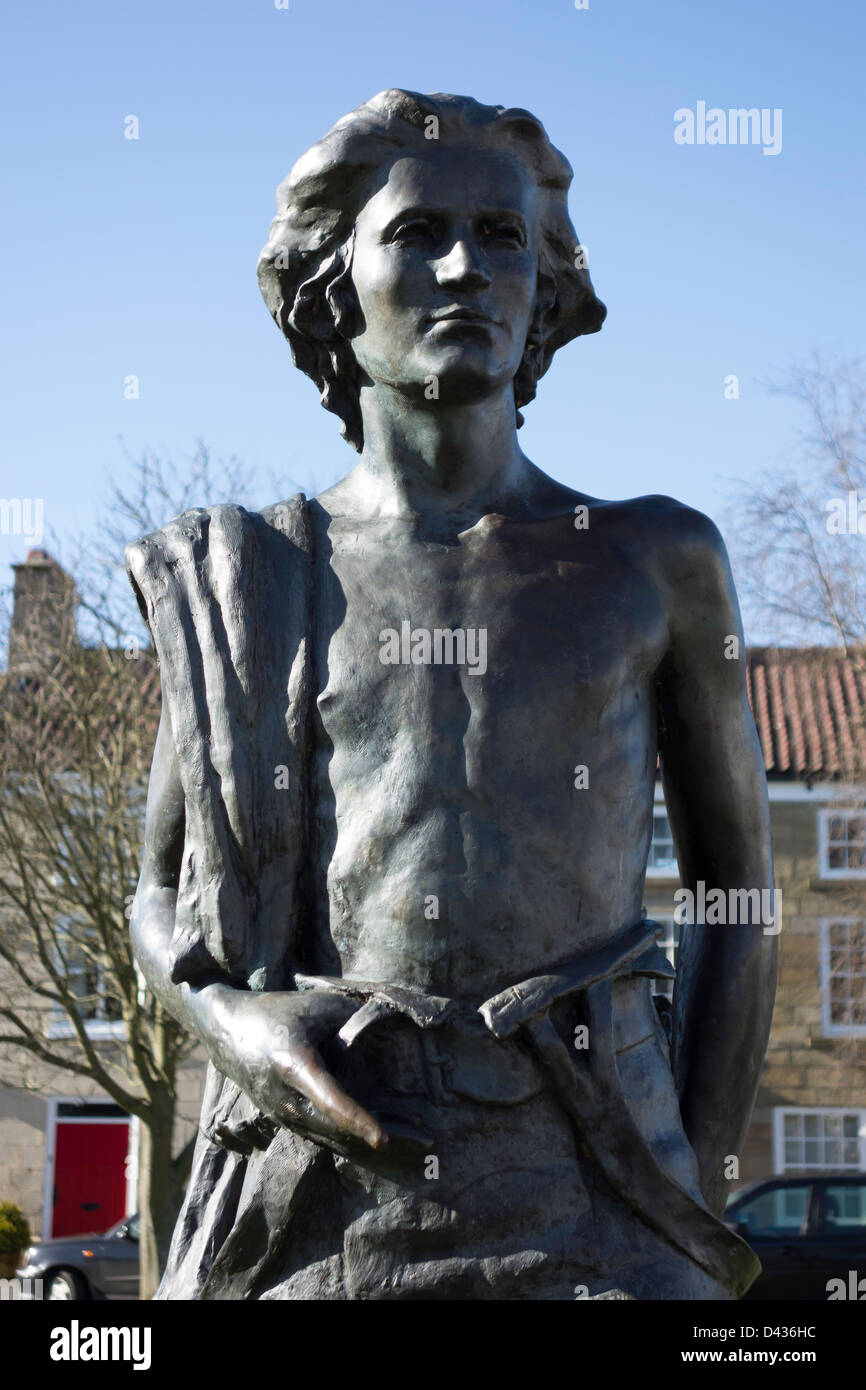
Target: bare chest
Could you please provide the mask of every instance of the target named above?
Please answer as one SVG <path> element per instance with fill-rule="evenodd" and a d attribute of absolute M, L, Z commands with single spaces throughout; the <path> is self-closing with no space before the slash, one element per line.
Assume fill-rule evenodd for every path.
<path fill-rule="evenodd" d="M 341 755 L 375 759 L 393 749 L 395 739 L 431 744 L 465 739 L 502 759 L 533 741 L 543 759 L 571 733 L 584 740 L 612 732 L 644 705 L 666 636 L 664 615 L 655 591 L 635 564 L 575 541 L 566 524 L 528 523 L 493 526 L 454 546 L 424 544 L 400 538 L 351 537 L 331 552 L 318 633 L 318 710 L 327 735 Z"/>

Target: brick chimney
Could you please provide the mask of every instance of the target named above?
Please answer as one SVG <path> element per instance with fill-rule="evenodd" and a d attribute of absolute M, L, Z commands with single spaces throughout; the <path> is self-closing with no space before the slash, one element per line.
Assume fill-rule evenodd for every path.
<path fill-rule="evenodd" d="M 9 675 L 34 678 L 47 666 L 53 665 L 65 645 L 74 634 L 77 597 L 72 577 L 43 549 L 30 549 L 25 562 L 12 565 L 15 575 L 13 612 L 10 630 L 8 670 Z"/>

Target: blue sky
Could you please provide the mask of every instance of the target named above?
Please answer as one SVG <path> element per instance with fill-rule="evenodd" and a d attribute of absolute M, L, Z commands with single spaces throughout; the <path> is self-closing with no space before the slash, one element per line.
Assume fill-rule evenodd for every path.
<path fill-rule="evenodd" d="M 862 355 L 864 312 L 863 62 L 866 9 L 859 0 L 730 0 L 715 5 L 685 0 L 593 0 L 581 11 L 569 0 L 447 0 L 411 5 L 395 0 L 291 0 L 283 11 L 270 0 L 200 0 L 24 5 L 6 7 L 2 93 L 6 211 L 0 223 L 4 301 L 0 495 L 44 499 L 45 526 L 60 542 L 88 527 L 110 476 L 124 476 L 127 457 L 149 449 L 182 461 L 201 437 L 217 453 L 239 455 L 261 478 L 260 502 L 273 501 L 273 477 L 318 491 L 344 473 L 355 459 L 269 319 L 255 283 L 255 263 L 272 215 L 274 189 L 296 158 L 344 113 L 386 86 L 457 92 L 534 111 L 574 166 L 571 212 L 610 317 L 601 333 L 563 349 L 527 410 L 522 447 L 545 470 L 597 496 L 670 493 L 720 519 L 727 482 L 784 459 L 799 421 L 793 404 L 762 389 L 761 381 L 812 353 Z M 697 103 L 782 109 L 782 150 L 772 157 L 756 146 L 681 146 L 674 142 L 674 111 Z M 21 536 L 0 535 L 0 583 L 28 546 Z M 140 400 L 124 400 L 124 378 L 140 379 Z M 726 375 L 739 377 L 740 399 L 725 400 Z M 140 121 L 139 140 L 124 139 L 124 117 Z"/>

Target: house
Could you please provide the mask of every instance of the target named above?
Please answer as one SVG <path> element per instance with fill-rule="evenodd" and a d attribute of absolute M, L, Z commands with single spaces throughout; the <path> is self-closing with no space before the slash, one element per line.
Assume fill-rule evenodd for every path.
<path fill-rule="evenodd" d="M 866 1172 L 866 708 L 866 654 L 816 649 L 750 649 L 747 654 L 747 682 L 767 775 L 777 890 L 781 890 L 778 987 L 770 1039 L 755 1108 L 732 1188 L 754 1178 L 825 1171 Z M 648 915 L 665 925 L 667 953 L 675 964 L 678 935 L 674 899 L 679 880 L 662 790 L 658 785 L 645 899 Z"/>
<path fill-rule="evenodd" d="M 862 756 L 866 710 L 866 658 L 825 649 L 751 650 L 747 654 L 748 687 L 767 774 L 778 887 L 782 897 L 779 986 L 770 1042 L 754 1115 L 731 1185 L 771 1174 L 866 1170 L 866 769 Z M 43 1237 L 106 1226 L 135 1207 L 136 1124 L 91 1083 L 59 1073 L 29 1058 L 18 1083 L 0 1091 L 0 1197 L 21 1204 L 35 1232 Z M 16 570 L 15 608 L 7 683 L 31 680 L 32 639 L 23 640 L 24 629 L 42 612 L 49 614 L 40 641 L 57 642 L 67 627 L 74 598 L 69 578 L 44 551 L 34 551 Z M 674 917 L 678 872 L 660 784 L 657 790 L 645 901 L 649 915 L 665 925 L 667 952 L 675 964 L 678 932 Z M 176 1149 L 194 1134 L 205 1072 L 201 1051 L 190 1058 L 180 1074 Z M 86 980 L 88 1034 L 101 1046 L 109 1047 L 124 1026 Z M 158 691 L 152 660 L 136 666 L 142 681 L 153 680 L 153 729 L 158 712 Z"/>

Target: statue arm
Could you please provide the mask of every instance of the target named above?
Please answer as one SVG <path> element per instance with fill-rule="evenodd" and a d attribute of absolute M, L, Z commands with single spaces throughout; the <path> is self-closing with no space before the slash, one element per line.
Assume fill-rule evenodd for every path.
<path fill-rule="evenodd" d="M 130 922 L 133 950 L 149 986 L 166 1009 L 202 1042 L 208 1045 L 212 1028 L 212 1005 L 219 992 L 232 992 L 215 970 L 212 978 L 196 986 L 174 983 L 171 978 L 170 949 L 175 923 L 175 911 L 185 827 L 184 798 L 166 710 L 163 706 L 155 748 L 148 791 L 143 862 Z"/>
<path fill-rule="evenodd" d="M 234 988 L 216 972 L 191 984 L 171 980 L 170 953 L 184 839 L 184 797 L 169 723 L 164 709 L 158 732 L 148 792 L 143 865 L 131 916 L 131 935 L 134 952 L 150 988 L 165 1008 L 203 1044 L 215 1065 L 247 1092 L 260 1108 L 292 1127 L 300 1120 L 308 1133 L 362 1140 L 378 1149 L 387 1139 L 378 1122 L 348 1096 L 325 1068 L 316 1045 L 335 1034 L 358 1007 L 341 995 L 279 991 L 260 993 Z M 313 1104 L 299 1107 L 298 1093 Z"/>
<path fill-rule="evenodd" d="M 731 889 L 764 890 L 763 905 L 771 906 L 765 891 L 774 887 L 769 814 L 762 756 L 746 693 L 744 644 L 737 600 L 724 545 L 716 527 L 702 515 L 682 507 L 677 518 L 677 540 L 668 552 L 670 641 L 659 679 L 659 744 L 665 795 L 684 887 L 696 894 L 698 882 L 723 891 L 729 905 Z M 740 922 L 726 925 L 684 925 L 673 1004 L 672 1062 L 684 1127 L 699 1162 L 701 1187 L 711 1211 L 722 1212 L 729 1189 L 724 1167 L 729 1156 L 739 1155 L 752 1110 L 769 1034 L 775 992 L 778 923 L 763 923 L 754 893 L 744 913 L 745 894 L 738 899 Z"/>

